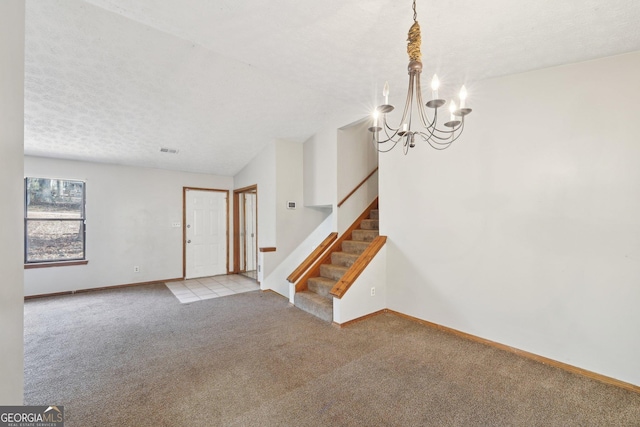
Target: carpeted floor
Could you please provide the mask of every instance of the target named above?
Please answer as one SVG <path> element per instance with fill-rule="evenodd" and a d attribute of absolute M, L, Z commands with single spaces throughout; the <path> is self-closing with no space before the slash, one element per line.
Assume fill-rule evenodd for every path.
<path fill-rule="evenodd" d="M 30 300 L 25 302 L 25 405 L 65 405 L 66 427 L 109 426 L 524 426 L 640 426 L 640 394 L 609 386 L 473 342 L 464 340 L 390 314 L 383 314 L 339 329 L 289 305 L 287 299 L 270 292 L 252 292 L 181 305 L 164 285 L 160 284 Z"/>

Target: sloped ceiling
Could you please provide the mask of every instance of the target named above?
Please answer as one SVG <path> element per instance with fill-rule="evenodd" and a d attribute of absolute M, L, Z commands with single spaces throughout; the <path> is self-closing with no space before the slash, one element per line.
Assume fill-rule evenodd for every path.
<path fill-rule="evenodd" d="M 380 91 L 386 79 L 392 87 L 391 102 L 401 104 L 406 90 L 406 33 L 413 20 L 410 0 L 325 0 L 318 2 L 287 0 L 27 0 L 25 87 L 25 154 L 234 176 L 270 141 L 283 139 L 302 142 L 335 119 L 356 120 L 367 115 L 380 100 Z M 640 50 L 640 3 L 636 0 L 541 0 L 529 3 L 506 0 L 451 0 L 447 1 L 417 0 L 417 10 L 423 38 L 422 47 L 425 79 L 436 71 L 444 85 L 440 93 L 452 95 L 465 82 L 473 99 L 473 83 L 482 79 Z M 160 153 L 161 146 L 179 150 L 178 154 Z"/>

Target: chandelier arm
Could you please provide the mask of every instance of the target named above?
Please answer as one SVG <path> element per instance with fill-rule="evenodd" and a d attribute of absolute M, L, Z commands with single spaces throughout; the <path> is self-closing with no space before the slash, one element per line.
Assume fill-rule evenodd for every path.
<path fill-rule="evenodd" d="M 386 114 L 384 114 L 383 117 L 383 121 L 381 130 L 384 130 L 385 135 L 387 139 L 383 140 L 380 140 L 380 133 L 379 129 L 378 131 L 373 132 L 372 138 L 376 143 L 380 144 L 388 142 L 392 140 L 393 136 L 389 136 L 388 130 L 386 129 L 394 131 L 389 126 L 386 119 Z"/>
<path fill-rule="evenodd" d="M 434 131 L 429 134 L 428 137 L 429 140 L 437 144 L 441 144 L 448 143 L 448 142 L 451 138 L 453 133 L 455 132 L 451 131 L 442 131 L 438 129 L 434 129 Z M 438 133 L 445 134 L 443 135 L 439 135 Z M 445 141 L 443 142 L 438 142 L 440 141 Z"/>
<path fill-rule="evenodd" d="M 383 122 L 384 126 L 383 127 L 385 130 L 385 134 L 386 134 L 388 138 L 394 138 L 397 133 L 399 129 L 398 128 L 394 128 L 389 125 L 385 114 L 384 116 L 383 114 Z M 387 130 L 393 132 L 393 135 L 391 136 L 390 137 L 387 131 Z"/>
<path fill-rule="evenodd" d="M 452 140 L 452 138 L 450 135 L 448 138 L 444 138 L 431 135 L 429 135 L 423 132 L 419 132 L 420 137 L 431 144 L 442 145 L 447 145 L 451 144 Z M 457 139 L 457 135 L 455 138 Z"/>
<path fill-rule="evenodd" d="M 450 130 L 446 130 L 438 128 L 434 128 L 433 138 L 440 140 L 445 140 L 450 139 L 452 134 L 454 134 L 459 131 L 458 135 L 460 135 L 461 134 L 464 127 L 464 119 L 462 119 L 458 125 Z M 440 135 L 444 135 L 445 136 L 440 136 Z"/>
<path fill-rule="evenodd" d="M 410 72 L 408 92 L 405 105 L 402 117 L 398 129 L 401 129 L 406 122 L 407 117 L 407 113 L 409 113 L 409 120 L 411 115 L 412 109 L 413 94 L 414 82 L 414 74 Z"/>
<path fill-rule="evenodd" d="M 403 149 L 404 155 L 407 155 L 410 147 L 414 146 L 410 144 L 411 138 L 412 140 L 413 134 L 411 133 L 407 133 L 406 135 L 402 137 L 404 140 L 403 145 Z"/>
<path fill-rule="evenodd" d="M 385 133 L 386 139 L 382 141 L 378 138 L 377 142 L 380 143 L 385 143 L 391 141 L 392 141 L 397 144 L 397 140 L 392 139 L 397 136 L 398 130 L 390 127 L 386 119 L 386 115 L 384 115 L 383 118 L 383 129 Z M 388 131 L 392 131 L 394 133 L 390 136 Z"/>
<path fill-rule="evenodd" d="M 379 136 L 379 132 L 374 132 L 372 139 L 378 144 L 384 144 L 389 142 L 393 142 L 394 146 L 397 144 L 400 139 L 399 136 L 397 139 L 397 131 L 395 131 L 393 135 L 390 136 L 385 129 L 385 133 L 386 139 L 382 140 L 380 140 Z"/>
<path fill-rule="evenodd" d="M 424 111 L 421 111 L 421 119 L 425 128 L 427 132 L 419 132 L 424 139 L 426 135 L 426 137 L 429 141 L 432 138 L 439 138 L 435 134 L 438 130 L 436 126 L 437 124 L 437 109 L 435 109 L 433 121 L 426 124 L 422 115 L 424 114 L 428 121 L 428 117 Z M 421 97 L 419 94 L 418 96 L 420 99 Z M 418 101 L 422 103 L 422 100 Z"/>
<path fill-rule="evenodd" d="M 451 146 L 451 143 L 448 144 L 443 146 L 439 145 L 432 145 L 434 144 L 430 141 L 427 141 L 431 147 L 432 148 L 439 151 L 445 150 Z"/>
<path fill-rule="evenodd" d="M 430 122 L 428 115 L 425 110 L 425 105 L 423 101 L 420 80 L 420 73 L 417 73 L 416 78 L 416 95 L 418 108 L 420 117 L 422 124 L 425 128 L 429 130 L 433 128 L 435 130 L 437 112 L 437 108 L 435 109 L 434 120 Z"/>
<path fill-rule="evenodd" d="M 432 139 L 431 142 L 432 142 L 439 145 L 445 145 L 449 144 L 449 145 L 457 140 L 462 135 L 464 127 L 464 120 L 462 120 L 460 125 L 451 131 L 447 131 L 451 134 L 448 138 L 446 138 L 435 136 L 434 137 L 445 142 L 439 142 Z M 457 131 L 457 136 L 456 134 Z"/>
<path fill-rule="evenodd" d="M 374 138 L 378 145 L 379 144 L 384 144 L 390 142 L 397 143 L 397 140 L 392 137 L 386 138 L 388 139 L 380 140 L 379 137 L 376 139 L 375 135 Z"/>
<path fill-rule="evenodd" d="M 445 134 L 445 136 L 441 136 L 437 134 L 436 133 L 432 134 L 430 139 L 437 143 L 440 143 L 437 141 L 449 141 L 454 133 L 454 131 L 443 131 L 437 130 L 437 132 L 441 132 L 441 133 Z"/>
<path fill-rule="evenodd" d="M 455 139 L 454 140 L 450 140 L 447 142 L 440 142 L 434 141 L 429 138 L 425 137 L 425 133 L 419 133 L 419 136 L 425 141 L 434 149 L 439 150 L 443 150 L 449 148 Z"/>
<path fill-rule="evenodd" d="M 372 141 L 374 145 L 374 146 L 378 152 L 386 153 L 394 149 L 398 142 L 398 140 L 395 140 L 389 139 L 385 141 L 381 142 L 376 140 L 376 138 L 375 133 L 372 137 Z M 389 141 L 393 141 L 393 145 L 389 148 L 385 150 L 379 148 L 379 144 Z"/>

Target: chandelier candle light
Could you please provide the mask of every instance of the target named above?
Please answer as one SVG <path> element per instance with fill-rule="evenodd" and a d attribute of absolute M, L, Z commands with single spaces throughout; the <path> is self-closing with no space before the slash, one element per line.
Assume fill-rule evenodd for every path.
<path fill-rule="evenodd" d="M 384 104 L 377 107 L 373 114 L 373 124 L 369 129 L 373 135 L 373 139 L 379 151 L 384 152 L 390 151 L 402 140 L 405 154 L 415 146 L 415 137 L 417 136 L 427 142 L 435 149 L 440 150 L 448 148 L 461 134 L 464 128 L 464 119 L 472 110 L 466 107 L 467 90 L 463 85 L 460 91 L 459 96 L 460 107 L 452 100 L 449 106 L 450 120 L 444 123 L 445 130 L 437 127 L 438 115 L 439 108 L 444 106 L 447 101 L 439 98 L 438 92 L 440 83 L 438 77 L 434 74 L 431 84 L 431 100 L 423 104 L 420 76 L 423 67 L 420 48 L 421 42 L 420 27 L 417 21 L 416 1 L 413 0 L 413 17 L 414 23 L 409 30 L 407 50 L 409 57 L 408 73 L 409 77 L 409 86 L 405 105 L 399 127 L 390 127 L 387 121 L 387 114 L 395 109 L 389 103 L 389 86 L 386 82 L 383 89 Z M 417 115 L 423 127 L 421 131 L 412 131 L 412 122 L 415 97 L 417 108 Z M 434 110 L 432 120 L 429 119 L 425 106 Z M 388 142 L 393 143 L 389 149 L 380 148 L 383 144 Z"/>

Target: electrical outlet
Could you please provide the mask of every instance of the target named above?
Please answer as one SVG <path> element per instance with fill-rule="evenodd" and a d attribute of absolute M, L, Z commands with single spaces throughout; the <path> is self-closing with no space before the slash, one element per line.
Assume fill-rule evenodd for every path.
<path fill-rule="evenodd" d="M 181 223 L 179 222 L 172 222 L 172 227 L 175 228 L 179 228 L 181 225 Z"/>
<path fill-rule="evenodd" d="M 371 290 L 371 296 L 375 296 L 375 287 L 372 287 Z"/>
<path fill-rule="evenodd" d="M 134 273 L 139 273 L 140 271 L 140 267 L 138 266 L 134 266 L 133 269 Z"/>

